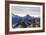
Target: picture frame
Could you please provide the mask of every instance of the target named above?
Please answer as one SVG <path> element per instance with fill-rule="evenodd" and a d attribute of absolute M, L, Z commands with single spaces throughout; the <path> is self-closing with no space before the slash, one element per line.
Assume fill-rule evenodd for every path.
<path fill-rule="evenodd" d="M 22 2 L 22 1 L 7 1 L 5 2 L 5 34 L 36 33 L 36 32 L 44 32 L 45 31 L 45 4 L 44 3 L 39 3 L 39 2 Z M 41 30 L 40 27 L 39 28 L 36 27 L 36 28 L 35 27 L 32 28 L 29 27 L 29 30 L 28 30 L 28 27 L 27 28 L 17 28 L 17 29 L 16 28 L 11 30 L 11 28 L 12 26 L 10 25 L 11 22 L 10 21 L 11 20 L 10 17 L 11 15 L 10 14 L 11 14 L 11 12 L 13 13 L 14 12 L 16 14 L 17 13 L 17 16 L 19 12 L 18 11 L 21 11 L 21 10 L 24 11 L 24 13 L 23 12 L 21 13 L 21 12 L 20 13 L 22 15 L 22 13 L 23 13 L 24 16 L 24 13 L 27 14 L 28 12 L 31 12 L 28 9 L 30 9 L 30 7 L 34 6 L 34 8 L 31 9 L 34 9 L 34 11 L 35 11 L 35 9 L 38 11 L 39 10 L 40 12 L 38 12 L 37 13 L 35 12 L 36 15 L 38 16 L 39 15 L 42 17 L 40 18 L 41 20 L 40 21 L 41 23 L 40 24 L 41 24 Z M 15 11 L 17 10 L 17 12 L 16 13 L 13 11 L 13 12 L 11 10 L 14 10 L 14 8 L 16 8 Z M 33 10 L 31 11 L 32 12 L 31 14 L 33 13 L 34 15 Z M 40 9 L 37 9 L 39 7 Z M 12 14 L 12 17 L 14 14 Z M 26 7 L 24 8 L 24 6 Z M 36 6 L 37 8 L 35 8 Z M 27 12 L 25 13 L 25 11 Z M 42 14 L 41 16 L 40 14 Z M 12 9 L 13 6 L 13 9 Z M 19 7 L 19 6 L 21 6 Z M 19 9 L 21 9 L 19 10 Z M 18 7 L 18 8 L 17 8 Z M 27 7 L 27 8 L 26 8 Z M 28 8 L 29 7 L 29 8 Z M 23 10 L 24 9 L 24 10 Z M 26 10 L 27 10 L 27 11 Z M 29 13 L 30 14 L 30 13 Z M 38 13 L 39 13 L 39 14 Z M 37 15 L 38 14 L 38 15 Z M 14 26 L 14 25 L 13 25 Z M 14 28 L 14 27 L 13 27 Z"/>

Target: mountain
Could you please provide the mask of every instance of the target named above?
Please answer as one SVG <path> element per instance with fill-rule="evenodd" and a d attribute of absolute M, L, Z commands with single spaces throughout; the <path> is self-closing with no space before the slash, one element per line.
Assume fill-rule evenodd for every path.
<path fill-rule="evenodd" d="M 12 16 L 12 24 L 15 24 L 20 18 L 21 17 L 17 15 L 13 15 L 15 16 Z"/>
<path fill-rule="evenodd" d="M 25 25 L 27 26 L 33 23 L 31 22 L 35 19 L 39 21 L 40 23 L 40 17 L 33 17 L 29 15 L 24 16 L 22 17 L 17 15 L 13 15 L 12 18 L 12 24 L 15 25 L 14 28 L 20 25 L 24 26 Z M 24 22 L 24 23 L 23 24 L 23 22 Z"/>

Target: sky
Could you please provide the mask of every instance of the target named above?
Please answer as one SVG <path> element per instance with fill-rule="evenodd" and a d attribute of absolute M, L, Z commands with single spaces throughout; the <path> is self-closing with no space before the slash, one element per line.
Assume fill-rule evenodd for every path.
<path fill-rule="evenodd" d="M 40 7 L 28 7 L 16 6 L 12 6 L 12 10 L 14 11 L 19 10 L 31 10 L 33 12 L 40 12 Z"/>
<path fill-rule="evenodd" d="M 29 7 L 17 6 L 12 6 L 12 12 L 13 14 L 23 16 L 27 14 L 31 15 L 40 16 L 40 7 Z"/>

